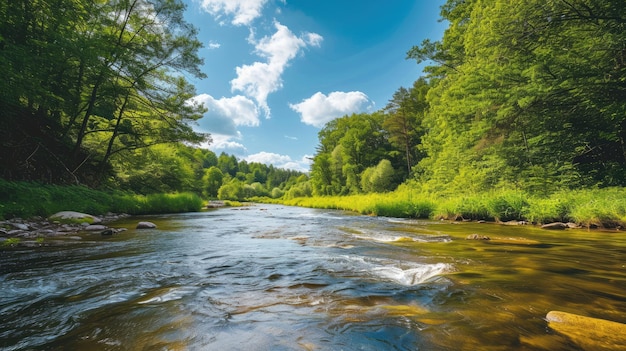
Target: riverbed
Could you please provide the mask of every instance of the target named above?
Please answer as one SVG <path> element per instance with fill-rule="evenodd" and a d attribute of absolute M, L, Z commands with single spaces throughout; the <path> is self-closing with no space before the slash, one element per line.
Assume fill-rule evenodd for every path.
<path fill-rule="evenodd" d="M 545 314 L 557 310 L 626 323 L 626 237 L 623 233 L 579 230 L 552 231 L 526 226 L 408 220 L 356 215 L 346 212 L 271 205 L 256 205 L 247 207 L 213 209 L 204 212 L 128 218 L 109 225 L 129 229 L 112 237 L 83 233 L 80 238 L 59 247 L 0 249 L 0 350 L 581 350 L 585 348 L 549 327 Z M 134 230 L 138 220 L 155 222 L 157 229 Z M 472 233 L 492 240 L 465 240 Z"/>

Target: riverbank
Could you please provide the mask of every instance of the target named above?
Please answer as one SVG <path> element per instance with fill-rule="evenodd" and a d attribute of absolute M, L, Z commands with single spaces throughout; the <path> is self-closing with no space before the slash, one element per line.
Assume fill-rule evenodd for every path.
<path fill-rule="evenodd" d="M 585 228 L 600 228 L 617 229 L 626 228 L 626 188 L 585 189 L 559 192 L 543 197 L 529 194 L 519 191 L 504 191 L 475 194 L 429 194 L 419 193 L 406 186 L 402 186 L 395 192 L 344 196 L 305 197 L 290 199 L 256 199 L 256 201 L 314 208 L 345 210 L 367 215 L 384 216 L 402 218 L 490 221 L 502 223 L 523 222 L 540 225 L 555 222 L 572 223 Z"/>
<path fill-rule="evenodd" d="M 157 194 L 141 195 L 112 190 L 97 190 L 81 186 L 62 186 L 23 182 L 11 182 L 0 179 L 0 220 L 15 218 L 47 217 L 57 212 L 69 210 L 87 213 L 95 215 L 103 215 L 107 213 L 124 213 L 132 215 L 189 212 L 199 211 L 205 203 L 198 195 L 191 193 Z"/>

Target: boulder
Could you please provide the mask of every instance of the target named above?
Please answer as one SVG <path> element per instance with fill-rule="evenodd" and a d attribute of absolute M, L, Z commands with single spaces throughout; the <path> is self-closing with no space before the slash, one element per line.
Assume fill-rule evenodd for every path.
<path fill-rule="evenodd" d="M 57 221 L 63 223 L 85 223 L 94 224 L 102 222 L 100 219 L 94 216 L 88 214 L 72 211 L 61 211 L 50 216 L 49 219 L 51 221 Z"/>
<path fill-rule="evenodd" d="M 157 228 L 156 224 L 152 223 L 153 222 L 142 221 L 137 224 L 136 229 L 152 229 Z"/>
<path fill-rule="evenodd" d="M 560 311 L 550 311 L 546 317 L 549 327 L 561 334 L 566 336 L 583 349 L 588 350 L 626 350 L 626 324 L 600 319 L 588 317 Z"/>
<path fill-rule="evenodd" d="M 568 225 L 564 223 L 560 222 L 555 222 L 551 223 L 545 224 L 541 226 L 542 229 L 555 230 L 562 230 L 568 228 Z"/>

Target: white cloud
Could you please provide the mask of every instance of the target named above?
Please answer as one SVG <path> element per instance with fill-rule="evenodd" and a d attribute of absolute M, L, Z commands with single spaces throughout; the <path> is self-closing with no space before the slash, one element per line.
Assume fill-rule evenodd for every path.
<path fill-rule="evenodd" d="M 256 154 L 250 155 L 244 158 L 248 162 L 252 162 L 261 163 L 269 165 L 273 165 L 278 168 L 289 169 L 304 172 L 308 172 L 311 161 L 312 156 L 306 155 L 300 160 L 293 160 L 290 156 L 286 155 L 282 155 L 263 151 Z"/>
<path fill-rule="evenodd" d="M 312 46 L 319 47 L 321 46 L 321 42 L 323 41 L 323 37 L 320 35 L 316 33 L 312 33 L 308 32 L 304 35 L 306 39 L 306 41 L 307 43 Z"/>
<path fill-rule="evenodd" d="M 234 25 L 250 25 L 256 18 L 260 17 L 263 7 L 269 0 L 201 0 L 201 4 L 202 8 L 218 20 L 222 19 L 222 15 L 232 16 L 232 21 L 230 22 Z"/>
<path fill-rule="evenodd" d="M 213 41 L 210 41 L 208 45 L 208 49 L 217 49 L 221 47 L 221 44 L 218 43 Z"/>
<path fill-rule="evenodd" d="M 313 33 L 308 33 L 304 34 L 304 39 L 297 36 L 285 26 L 275 21 L 276 32 L 270 37 L 266 36 L 256 42 L 252 30 L 249 41 L 255 45 L 255 52 L 261 57 L 266 59 L 266 62 L 255 62 L 249 65 L 244 65 L 236 68 L 237 77 L 230 82 L 232 91 L 240 91 L 250 97 L 254 98 L 261 109 L 265 112 L 265 115 L 268 119 L 270 115 L 270 110 L 267 104 L 267 98 L 269 94 L 277 91 L 282 88 L 282 81 L 281 76 L 291 60 L 295 58 L 307 45 L 315 46 L 319 46 L 323 39 L 320 35 Z"/>
<path fill-rule="evenodd" d="M 217 152 L 221 152 L 223 151 L 229 154 L 244 154 L 247 150 L 244 145 L 237 141 L 235 141 L 241 139 L 241 135 L 231 136 L 233 135 L 212 134 L 212 144 L 202 146 Z"/>
<path fill-rule="evenodd" d="M 363 111 L 366 106 L 370 101 L 366 94 L 358 91 L 350 92 L 332 92 L 327 96 L 319 92 L 297 104 L 289 104 L 290 108 L 301 114 L 301 121 L 306 124 L 322 128 L 328 122 L 332 120 L 346 115 Z"/>
<path fill-rule="evenodd" d="M 259 112 L 255 102 L 244 96 L 238 95 L 229 98 L 223 97 L 218 100 L 207 94 L 200 94 L 191 99 L 193 103 L 203 104 L 208 109 L 203 118 L 198 121 L 199 126 L 203 129 L 209 132 L 226 135 L 235 135 L 239 132 L 235 129 L 239 126 L 247 126 L 254 127 L 260 125 Z"/>
<path fill-rule="evenodd" d="M 245 158 L 246 162 L 252 162 L 268 164 L 283 164 L 292 161 L 290 157 L 286 155 L 282 155 L 263 151 L 256 154 L 250 155 Z"/>

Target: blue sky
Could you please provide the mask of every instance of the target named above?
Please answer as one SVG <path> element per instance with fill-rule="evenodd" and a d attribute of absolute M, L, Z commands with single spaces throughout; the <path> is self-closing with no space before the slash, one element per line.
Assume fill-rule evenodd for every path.
<path fill-rule="evenodd" d="M 328 121 L 352 113 L 376 111 L 384 107 L 395 91 L 402 86 L 409 87 L 421 75 L 422 67 L 405 58 L 407 50 L 427 38 L 438 40 L 442 35 L 447 24 L 439 22 L 439 9 L 445 0 L 400 0 L 378 1 L 356 0 L 184 0 L 187 5 L 186 19 L 200 30 L 198 37 L 205 46 L 199 53 L 205 62 L 203 70 L 209 78 L 192 81 L 199 93 L 193 100 L 204 103 L 208 110 L 197 126 L 198 130 L 211 133 L 213 142 L 207 147 L 218 154 L 224 152 L 252 162 L 259 162 L 308 172 L 310 159 L 315 152 L 320 128 Z"/>

